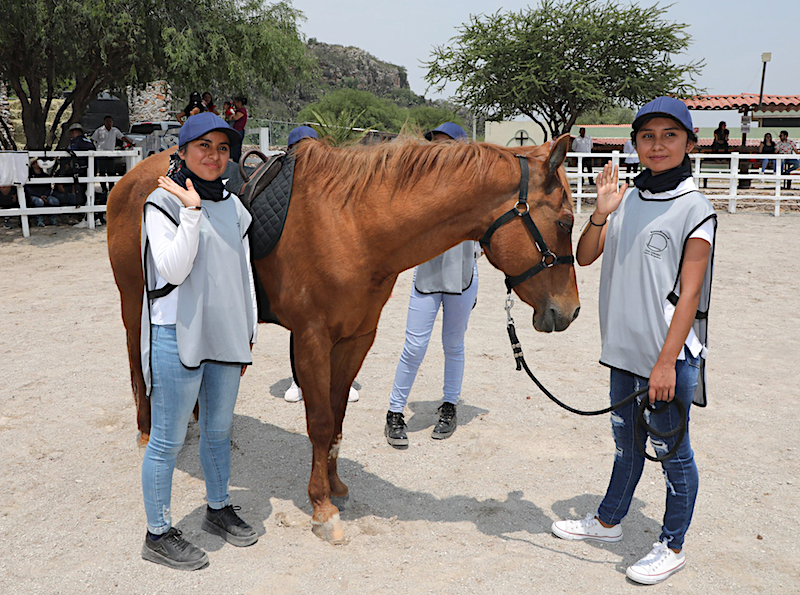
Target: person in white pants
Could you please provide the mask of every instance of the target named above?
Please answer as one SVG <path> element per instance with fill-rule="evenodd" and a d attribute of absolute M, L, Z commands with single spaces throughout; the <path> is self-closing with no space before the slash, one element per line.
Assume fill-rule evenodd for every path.
<path fill-rule="evenodd" d="M 443 310 L 442 340 L 445 358 L 443 404 L 438 408 L 439 418 L 431 434 L 433 439 L 445 439 L 450 437 L 457 428 L 456 405 L 460 396 L 464 369 L 464 339 L 470 314 L 476 302 L 478 283 L 477 267 L 475 259 L 476 244 L 470 240 L 456 246 L 415 269 L 410 298 L 404 347 L 398 364 L 386 419 L 385 434 L 388 444 L 401 450 L 408 447 L 407 429 L 403 412 L 419 368 L 425 355 L 439 307 Z M 425 134 L 425 138 L 434 142 L 466 140 L 467 136 L 463 128 L 452 122 L 447 122 Z"/>

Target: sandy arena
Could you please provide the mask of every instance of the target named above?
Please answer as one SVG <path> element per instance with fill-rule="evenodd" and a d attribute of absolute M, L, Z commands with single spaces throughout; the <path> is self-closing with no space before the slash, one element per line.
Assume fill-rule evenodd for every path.
<path fill-rule="evenodd" d="M 429 438 L 441 394 L 443 359 L 438 325 L 406 410 L 411 445 L 403 452 L 386 444 L 383 428 L 393 376 L 402 345 L 411 275 L 402 274 L 384 311 L 376 341 L 357 379 L 362 400 L 349 406 L 338 468 L 352 495 L 343 516 L 348 544 L 334 547 L 312 535 L 307 487 L 311 458 L 302 403 L 288 404 L 281 398 L 290 381 L 287 330 L 262 324 L 252 366 L 243 379 L 233 426 L 232 501 L 262 536 L 255 546 L 238 549 L 201 530 L 204 488 L 197 452 L 199 430 L 192 424 L 174 476 L 172 514 L 178 529 L 210 555 L 211 565 L 197 572 L 176 571 L 141 560 L 140 551 L 145 532 L 135 420 L 119 301 L 108 261 L 105 229 L 33 228 L 31 238 L 23 240 L 19 228 L 0 232 L 0 348 L 3 382 L 0 391 L 0 594 L 282 594 L 309 593 L 399 594 L 640 593 L 647 589 L 626 580 L 625 568 L 647 552 L 659 534 L 666 490 L 659 465 L 648 462 L 619 543 L 565 542 L 550 535 L 551 521 L 594 511 L 607 485 L 614 450 L 608 417 L 582 418 L 566 413 L 547 400 L 514 365 L 505 327 L 503 275 L 481 258 L 479 299 L 467 335 L 467 361 L 458 432 L 441 443 Z M 748 594 L 800 593 L 800 428 L 798 374 L 800 319 L 793 304 L 800 292 L 800 215 L 749 212 L 719 215 L 719 235 L 711 309 L 710 407 L 692 411 L 692 439 L 700 472 L 700 494 L 686 544 L 687 568 L 650 591 L 659 593 Z M 531 329 L 531 309 L 518 301 L 513 311 L 528 362 L 551 391 L 577 407 L 597 409 L 607 405 L 607 370 L 598 364 L 597 289 L 600 265 L 578 270 L 582 314 L 565 333 L 545 335 Z"/>

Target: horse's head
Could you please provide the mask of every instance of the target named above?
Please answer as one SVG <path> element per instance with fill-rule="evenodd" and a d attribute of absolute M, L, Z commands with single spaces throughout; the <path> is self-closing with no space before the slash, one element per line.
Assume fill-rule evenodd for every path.
<path fill-rule="evenodd" d="M 571 234 L 574 221 L 569 183 L 562 165 L 568 149 L 569 135 L 565 134 L 554 141 L 537 147 L 516 149 L 515 154 L 523 157 L 529 168 L 526 206 L 516 193 L 492 215 L 499 220 L 513 209 L 518 216 L 506 215 L 506 223 L 490 228 L 491 236 L 482 240 L 488 258 L 493 265 L 506 273 L 508 283 L 522 300 L 534 308 L 533 325 L 536 330 L 548 332 L 565 330 L 578 314 L 580 307 L 572 256 Z M 521 162 L 514 175 L 519 176 L 524 166 Z M 531 219 L 523 216 L 527 209 Z M 542 238 L 536 238 L 536 229 Z"/>

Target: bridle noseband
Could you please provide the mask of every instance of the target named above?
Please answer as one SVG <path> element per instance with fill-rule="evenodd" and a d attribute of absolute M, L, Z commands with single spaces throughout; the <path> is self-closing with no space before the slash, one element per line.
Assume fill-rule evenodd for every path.
<path fill-rule="evenodd" d="M 574 255 L 562 256 L 557 256 L 550 250 L 530 215 L 527 199 L 529 176 L 529 168 L 527 158 L 522 155 L 516 155 L 520 163 L 521 171 L 518 200 L 513 208 L 494 221 L 480 240 L 481 245 L 489 252 L 491 237 L 498 228 L 512 221 L 517 217 L 521 217 L 537 248 L 542 255 L 540 262 L 521 274 L 513 277 L 506 274 L 505 282 L 509 295 L 514 287 L 522 283 L 542 271 L 559 264 L 574 264 Z"/>

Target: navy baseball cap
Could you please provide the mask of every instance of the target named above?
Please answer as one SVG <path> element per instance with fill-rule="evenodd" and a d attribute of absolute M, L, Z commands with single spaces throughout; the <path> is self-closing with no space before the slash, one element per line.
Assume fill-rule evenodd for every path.
<path fill-rule="evenodd" d="M 188 117 L 180 128 L 179 139 L 179 147 L 183 147 L 189 142 L 195 140 L 212 131 L 219 131 L 225 133 L 228 137 L 232 147 L 242 144 L 242 137 L 240 133 L 232 128 L 221 118 L 215 114 L 210 112 L 203 112 Z"/>
<path fill-rule="evenodd" d="M 425 133 L 423 137 L 429 141 L 433 139 L 435 133 L 440 132 L 449 136 L 454 140 L 467 140 L 467 135 L 462 127 L 452 122 L 445 122 L 433 130 Z"/>
<path fill-rule="evenodd" d="M 288 146 L 290 147 L 304 138 L 308 138 L 319 139 L 318 132 L 309 126 L 303 125 L 294 128 L 289 134 L 288 139 Z"/>
<path fill-rule="evenodd" d="M 667 117 L 673 119 L 684 127 L 688 134 L 690 139 L 696 141 L 697 138 L 694 132 L 692 119 L 688 108 L 684 102 L 673 97 L 661 96 L 651 101 L 642 107 L 637 113 L 632 126 L 634 135 L 643 126 L 645 122 L 655 117 Z"/>

